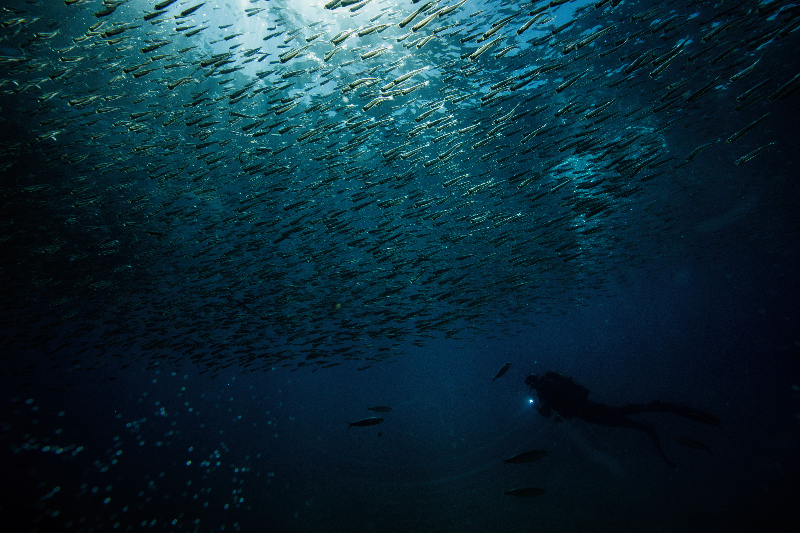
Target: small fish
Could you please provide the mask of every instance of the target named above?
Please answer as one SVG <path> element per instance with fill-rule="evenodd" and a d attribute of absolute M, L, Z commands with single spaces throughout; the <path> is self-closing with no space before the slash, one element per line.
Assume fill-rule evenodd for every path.
<path fill-rule="evenodd" d="M 775 143 L 774 141 L 760 147 L 745 155 L 736 160 L 734 163 L 736 165 L 749 161 L 755 157 L 764 150 Z M 720 425 L 715 423 L 711 425 Z M 705 420 L 697 420 L 702 422 Z M 711 423 L 710 421 L 706 423 Z"/>
<path fill-rule="evenodd" d="M 526 487 L 522 488 L 518 488 L 507 491 L 504 492 L 504 495 L 509 495 L 519 497 L 535 497 L 543 494 L 547 491 L 545 489 L 533 487 Z"/>
<path fill-rule="evenodd" d="M 165 9 L 167 7 L 176 1 L 177 0 L 164 0 L 154 6 L 154 9 L 159 10 Z"/>
<path fill-rule="evenodd" d="M 479 48 L 467 56 L 470 60 L 474 61 L 481 55 L 495 44 L 502 39 L 502 36 L 496 38 L 488 43 L 483 45 Z"/>
<path fill-rule="evenodd" d="M 196 11 L 206 3 L 203 2 L 187 9 L 181 12 L 179 16 L 175 16 L 177 18 L 187 17 Z"/>
<path fill-rule="evenodd" d="M 308 45 L 301 46 L 284 53 L 279 56 L 279 60 L 281 63 L 285 63 L 290 60 L 298 56 L 302 52 L 311 46 L 311 44 L 306 44 Z"/>
<path fill-rule="evenodd" d="M 684 408 L 678 411 L 671 411 L 678 415 L 678 416 L 717 427 L 721 426 L 721 420 L 713 415 L 697 410 L 689 408 Z"/>
<path fill-rule="evenodd" d="M 726 141 L 727 143 L 731 143 L 741 137 L 752 129 L 765 118 L 771 114 L 768 112 L 761 117 L 735 133 L 729 137 Z"/>
<path fill-rule="evenodd" d="M 402 29 L 416 18 L 416 16 L 424 11 L 434 3 L 432 2 L 428 2 L 422 6 L 415 11 L 398 24 L 398 27 Z"/>
<path fill-rule="evenodd" d="M 349 427 L 356 426 L 360 427 L 376 425 L 382 423 L 385 419 L 378 417 L 368 417 L 349 424 Z"/>
<path fill-rule="evenodd" d="M 696 440 L 683 436 L 672 435 L 674 441 L 685 446 L 693 448 L 707 451 L 711 453 L 710 447 Z"/>
<path fill-rule="evenodd" d="M 532 450 L 517 454 L 513 456 L 508 459 L 503 459 L 503 463 L 512 463 L 517 464 L 533 462 L 541 459 L 546 456 L 546 450 Z"/>
<path fill-rule="evenodd" d="M 492 382 L 506 374 L 508 370 L 509 370 L 511 366 L 511 362 L 507 362 L 499 371 L 496 375 L 492 380 Z"/>
<path fill-rule="evenodd" d="M 388 406 L 377 406 L 373 407 L 368 407 L 368 411 L 375 412 L 384 413 L 392 411 L 392 408 Z"/>

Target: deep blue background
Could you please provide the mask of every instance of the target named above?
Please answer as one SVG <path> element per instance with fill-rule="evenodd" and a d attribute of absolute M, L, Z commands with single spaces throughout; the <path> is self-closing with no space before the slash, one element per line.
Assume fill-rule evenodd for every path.
<path fill-rule="evenodd" d="M 103 370 L 73 372 L 63 393 L 54 372 L 26 390 L 5 389 L 14 397 L 3 400 L 3 463 L 9 466 L 4 498 L 39 517 L 39 530 L 60 529 L 70 519 L 78 527 L 146 526 L 168 530 L 208 530 L 224 527 L 250 531 L 700 531 L 793 530 L 800 464 L 796 458 L 800 433 L 798 356 L 796 248 L 764 245 L 723 249 L 710 258 L 653 258 L 648 268 L 630 271 L 629 284 L 552 313 L 514 337 L 437 340 L 424 348 L 409 346 L 403 359 L 358 372 L 356 362 L 317 372 L 282 370 L 245 375 L 232 371 L 213 379 L 188 366 L 121 373 L 116 381 L 104 381 Z M 588 387 L 594 400 L 614 404 L 662 399 L 691 405 L 718 415 L 724 423 L 720 429 L 666 414 L 639 415 L 657 425 L 666 453 L 679 465 L 676 472 L 666 467 L 647 436 L 631 430 L 598 427 L 576 420 L 559 424 L 539 416 L 530 404 L 524 376 L 551 369 L 566 373 Z M 392 405 L 381 426 L 348 428 L 348 423 L 365 416 L 371 405 Z M 535 464 L 503 465 L 500 458 L 539 447 L 549 455 Z M 85 446 L 75 457 L 19 448 L 25 441 L 47 445 Z M 547 494 L 533 499 L 503 497 L 502 491 L 521 486 L 545 487 Z M 685 435 L 709 445 L 713 453 L 680 446 L 670 435 Z M 492 384 L 491 378 L 506 361 L 513 363 L 510 372 Z"/>
<path fill-rule="evenodd" d="M 601 287 L 594 291 L 564 285 L 557 297 L 547 293 L 513 324 L 497 321 L 494 329 L 456 339 L 433 338 L 423 347 L 403 344 L 392 359 L 359 372 L 364 360 L 313 372 L 308 367 L 242 374 L 234 364 L 215 378 L 179 355 L 161 352 L 117 353 L 113 342 L 107 352 L 47 353 L 47 347 L 3 352 L 0 401 L 0 513 L 18 531 L 263 531 L 279 533 L 322 532 L 635 532 L 795 531 L 800 523 L 800 368 L 800 321 L 797 222 L 798 189 L 792 139 L 798 137 L 797 96 L 770 104 L 771 118 L 734 144 L 718 143 L 686 166 L 654 182 L 646 197 L 675 211 L 659 220 L 665 235 L 643 235 L 622 253 L 605 280 L 590 277 L 603 265 L 587 264 L 587 283 Z M 657 399 L 691 405 L 722 418 L 719 429 L 666 414 L 640 415 L 657 426 L 666 454 L 679 466 L 669 470 L 646 435 L 631 430 L 599 427 L 575 420 L 558 424 L 535 413 L 523 378 L 548 369 L 568 374 L 591 390 L 591 399 L 615 405 Z M 709 119 L 696 130 L 677 129 L 664 137 L 669 152 L 680 160 L 697 146 L 733 132 L 764 114 L 763 100 L 741 113 L 732 113 L 732 97 L 756 81 L 716 89 L 702 107 L 676 111 Z M 789 39 L 786 46 L 764 50 L 766 73 L 781 72 L 772 85 L 783 83 L 796 73 L 797 57 Z M 53 316 L 58 329 L 60 311 L 19 292 L 12 311 L 4 312 L 4 337 L 39 333 L 13 330 L 16 310 Z M 374 404 L 394 407 L 380 426 L 348 428 Z M 49 159 L 26 159 L 24 148 L 15 171 L 50 178 Z M 646 218 L 645 199 L 622 205 L 612 224 Z M 546 449 L 548 456 L 534 464 L 506 465 L 500 459 L 530 449 Z M 162 282 L 180 280 L 193 260 L 166 265 L 165 272 L 145 272 Z M 532 499 L 504 496 L 502 491 L 525 486 L 545 487 L 546 494 Z M 734 168 L 731 161 L 773 140 L 778 143 L 750 162 Z M 675 443 L 673 434 L 696 439 L 711 447 L 712 454 Z M 624 105 L 646 107 L 652 96 L 635 88 Z M 40 210 L 30 217 L 27 238 L 37 245 Z M 7 272 L 26 274 L 30 264 L 6 259 Z M 94 361 L 104 368 L 68 371 L 73 358 L 85 367 Z M 73 346 L 94 346 L 99 340 L 86 333 Z M 493 383 L 491 378 L 509 360 L 511 371 Z M 101 213 L 116 224 L 117 213 Z M 701 73 L 691 87 L 706 83 Z M 82 33 L 87 21 L 75 17 Z"/>

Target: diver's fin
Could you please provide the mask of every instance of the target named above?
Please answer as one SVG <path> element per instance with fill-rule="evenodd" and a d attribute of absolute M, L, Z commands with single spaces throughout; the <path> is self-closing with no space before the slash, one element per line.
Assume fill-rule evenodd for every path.
<path fill-rule="evenodd" d="M 713 415 L 688 407 L 657 400 L 650 403 L 648 407 L 653 411 L 666 412 L 672 413 L 682 417 L 703 423 L 715 426 L 721 426 L 721 420 Z"/>
<path fill-rule="evenodd" d="M 675 413 L 680 416 L 703 423 L 715 426 L 721 426 L 721 420 L 715 416 L 699 411 L 695 411 L 690 411 L 679 413 Z"/>

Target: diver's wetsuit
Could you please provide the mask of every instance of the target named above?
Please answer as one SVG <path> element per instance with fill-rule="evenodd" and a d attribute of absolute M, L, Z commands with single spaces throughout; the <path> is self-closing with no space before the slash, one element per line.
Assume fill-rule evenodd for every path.
<path fill-rule="evenodd" d="M 652 439 L 658 451 L 671 468 L 675 468 L 675 464 L 665 455 L 661 447 L 654 425 L 627 419 L 628 415 L 646 412 L 669 412 L 704 423 L 717 426 L 721 424 L 719 419 L 711 415 L 688 407 L 657 401 L 652 402 L 648 405 L 632 404 L 616 407 L 588 400 L 589 390 L 569 377 L 550 371 L 541 376 L 531 375 L 526 378 L 525 383 L 537 391 L 539 403 L 536 407 L 541 416 L 549 418 L 552 410 L 556 410 L 559 416 L 565 419 L 580 418 L 588 422 L 608 426 L 633 428 L 646 432 Z"/>

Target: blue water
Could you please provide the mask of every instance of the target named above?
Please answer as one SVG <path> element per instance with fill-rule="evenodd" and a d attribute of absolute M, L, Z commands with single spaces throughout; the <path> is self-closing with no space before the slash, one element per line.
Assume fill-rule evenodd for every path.
<path fill-rule="evenodd" d="M 460 186 L 441 186 L 453 171 L 422 163 L 441 159 L 446 148 L 429 144 L 432 128 L 407 149 L 422 148 L 419 160 L 388 160 L 382 153 L 409 140 L 417 114 L 441 97 L 440 88 L 485 92 L 504 77 L 529 70 L 517 54 L 457 63 L 479 44 L 442 37 L 401 69 L 378 74 L 390 79 L 427 61 L 434 66 L 419 77 L 432 84 L 411 95 L 361 150 L 345 144 L 360 134 L 343 127 L 306 143 L 296 140 L 312 126 L 384 116 L 345 104 L 319 69 L 292 78 L 299 86 L 271 96 L 275 101 L 309 85 L 289 136 L 252 136 L 227 111 L 275 112 L 255 90 L 238 108 L 228 96 L 265 64 L 254 61 L 223 85 L 210 69 L 196 73 L 199 81 L 169 89 L 167 63 L 184 61 L 182 76 L 210 54 L 228 50 L 228 41 L 207 42 L 226 34 L 217 27 L 191 42 L 183 35 L 161 51 L 172 55 L 189 42 L 198 46 L 181 58 L 163 59 L 164 69 L 136 80 L 111 81 L 123 67 L 141 63 L 150 25 L 125 30 L 135 46 L 118 50 L 96 36 L 77 41 L 96 20 L 99 1 L 56 7 L 30 3 L 28 9 L 46 18 L 11 24 L 0 47 L 0 513 L 14 531 L 235 531 L 285 533 L 795 532 L 800 521 L 800 284 L 795 140 L 800 96 L 768 100 L 797 73 L 795 6 L 786 6 L 777 19 L 755 15 L 719 36 L 719 51 L 737 45 L 709 71 L 683 58 L 657 80 L 643 70 L 633 82 L 595 91 L 603 76 L 562 93 L 552 90 L 579 64 L 561 67 L 497 104 L 483 106 L 478 94 L 449 107 L 458 124 L 481 124 L 464 138 L 457 171 L 474 174 Z M 621 406 L 655 399 L 691 406 L 721 418 L 721 428 L 662 413 L 635 415 L 655 425 L 673 470 L 662 460 L 649 437 L 638 430 L 597 426 L 576 419 L 560 422 L 537 414 L 527 375 L 551 370 L 571 376 L 591 391 L 590 400 Z M 588 152 L 557 151 L 577 129 L 569 112 L 554 122 L 565 126 L 519 163 L 520 137 L 553 116 L 572 97 L 588 108 L 612 96 L 621 115 L 602 123 L 603 142 L 639 139 L 623 156 L 646 154 L 656 146 L 666 159 L 662 166 L 629 176 L 601 158 L 602 143 Z M 293 28 L 320 10 L 297 6 L 247 18 L 239 2 L 205 6 L 202 21 Z M 282 83 L 284 70 L 320 66 L 319 53 L 333 46 L 317 40 L 314 54 L 282 67 L 274 41 L 264 46 L 276 72 L 258 82 L 258 91 Z M 507 146 L 470 147 L 518 104 L 531 113 L 493 143 Z M 412 198 L 405 205 L 377 207 L 377 201 L 414 195 L 435 198 L 442 217 L 421 222 Z M 652 105 L 669 81 L 688 78 L 684 97 L 661 113 L 634 112 Z M 527 189 L 512 181 L 497 161 L 530 166 L 544 174 Z M 791 32 L 747 53 L 740 39 L 774 26 Z M 530 202 L 557 182 L 540 152 L 562 165 L 561 175 L 580 176 L 568 187 Z M 220 120 L 219 127 L 186 122 L 203 114 L 183 106 L 207 90 L 209 117 Z M 737 96 L 763 78 L 771 81 L 743 112 L 733 112 Z M 151 10 L 149 2 L 121 5 L 105 28 Z M 529 464 L 503 464 L 502 459 L 536 448 L 548 456 Z M 620 78 L 621 58 L 612 56 L 591 65 Z M 735 144 L 723 140 L 768 112 L 771 114 Z M 500 3 L 469 1 L 456 15 L 472 23 L 471 12 Z M 374 206 L 350 212 L 361 190 L 372 189 Z M 502 493 L 520 487 L 537 487 L 547 492 L 531 499 Z M 508 263 L 521 242 L 538 262 Z M 633 40 L 617 54 L 627 56 L 661 39 Z M 758 69 L 734 84 L 728 77 L 761 57 Z M 413 182 L 367 183 L 413 170 Z M 329 33 L 367 18 L 353 19 L 342 10 Z M 394 38 L 399 28 L 366 38 L 369 47 Z M 688 100 L 709 78 L 720 82 L 703 98 Z M 427 329 L 419 316 L 459 320 Z M 672 438 L 693 438 L 712 450 L 685 447 Z M 422 276 L 453 266 L 452 281 Z M 342 76 L 360 76 L 373 66 L 355 63 Z M 682 164 L 698 145 L 715 142 L 689 164 Z M 352 422 L 374 415 L 382 424 L 358 428 Z M 479 18 L 482 32 L 496 19 L 491 9 Z M 734 163 L 751 150 L 768 147 L 750 162 Z M 316 188 L 315 181 L 325 172 L 337 185 Z M 614 189 L 591 186 L 598 171 Z M 680 3 L 681 13 L 715 8 Z M 313 103 L 331 104 L 324 112 L 304 113 Z M 259 34 L 245 32 L 241 40 L 263 44 Z M 391 412 L 371 413 L 366 408 L 385 404 Z M 699 32 L 686 54 L 701 50 Z M 266 166 L 252 174 L 242 170 L 255 162 Z M 243 353 L 253 353 L 255 365 L 244 366 Z M 531 111 L 539 104 L 552 106 L 545 115 Z M 485 181 L 500 185 L 473 195 Z M 596 213 L 595 196 L 610 204 Z M 153 26 L 167 35 L 173 22 Z M 507 361 L 510 372 L 492 381 Z M 171 5 L 173 13 L 195 3 Z"/>
<path fill-rule="evenodd" d="M 129 371 L 109 383 L 101 371 L 75 372 L 68 392 L 49 391 L 44 384 L 3 403 L 3 457 L 8 471 L 4 502 L 23 500 L 21 487 L 41 495 L 34 512 L 39 530 L 71 520 L 73 529 L 127 527 L 165 530 L 320 531 L 702 531 L 790 531 L 799 474 L 796 453 L 800 427 L 797 319 L 796 282 L 791 269 L 797 250 L 755 246 L 752 254 L 727 254 L 632 272 L 630 285 L 568 308 L 513 337 L 438 340 L 423 348 L 409 347 L 404 359 L 358 372 L 353 363 L 317 372 L 284 370 L 247 375 L 232 371 L 211 379 L 190 367 Z M 523 378 L 549 369 L 567 373 L 590 389 L 592 400 L 615 404 L 658 399 L 686 404 L 713 413 L 724 421 L 719 429 L 662 413 L 638 416 L 656 424 L 667 455 L 679 465 L 675 472 L 664 464 L 647 436 L 631 430 L 599 427 L 575 420 L 559 424 L 536 414 Z M 348 428 L 348 423 L 368 415 L 367 406 L 392 405 L 381 426 Z M 502 464 L 500 459 L 528 449 L 546 449 L 548 457 L 529 465 Z M 548 491 L 534 499 L 502 497 L 503 490 L 532 485 Z M 713 454 L 676 444 L 669 436 L 684 435 L 709 445 Z M 506 360 L 512 369 L 493 384 L 491 378 Z"/>

